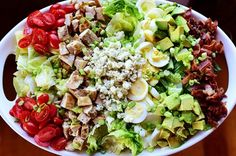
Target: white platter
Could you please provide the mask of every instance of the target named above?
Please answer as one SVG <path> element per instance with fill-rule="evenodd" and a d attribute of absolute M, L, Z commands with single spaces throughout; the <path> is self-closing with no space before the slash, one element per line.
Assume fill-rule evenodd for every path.
<path fill-rule="evenodd" d="M 3 75 L 4 65 L 7 58 L 9 54 L 13 53 L 16 45 L 15 37 L 14 33 L 18 30 L 22 30 L 26 19 L 25 19 L 18 24 L 1 40 L 0 45 L 1 52 L 0 63 L 0 102 L 0 114 L 7 124 L 18 134 L 26 140 L 42 149 L 47 151 L 58 155 L 69 156 L 78 156 L 78 153 L 74 152 L 62 151 L 56 151 L 50 148 L 46 148 L 38 146 L 34 141 L 34 139 L 28 135 L 21 129 L 20 125 L 14 122 L 14 118 L 9 115 L 9 111 L 12 107 L 15 101 L 9 101 L 5 96 L 3 89 Z M 236 58 L 236 49 L 233 43 L 227 35 L 218 27 L 217 32 L 217 39 L 222 41 L 224 45 L 225 55 L 228 68 L 229 75 L 228 80 L 228 88 L 226 92 L 227 97 L 225 100 L 227 104 L 226 105 L 229 114 L 235 106 L 236 100 L 235 91 L 236 93 L 236 80 L 235 82 L 236 70 L 235 66 Z M 152 152 L 143 151 L 140 155 L 145 156 L 169 155 L 183 150 L 195 144 L 203 139 L 215 130 L 213 129 L 207 131 L 201 132 L 196 135 L 187 141 L 181 146 L 177 148 L 173 149 L 167 148 L 157 149 Z M 194 17 L 200 20 L 206 20 L 206 17 L 192 9 L 192 13 Z M 163 0 L 157 0 L 157 3 L 172 3 L 167 1 Z M 49 7 L 43 9 L 40 11 L 45 11 L 49 9 Z M 86 153 L 80 153 L 80 155 L 86 155 Z M 105 155 L 103 154 L 97 153 L 95 155 Z M 121 155 L 129 155 L 127 152 Z M 224 120 L 225 118 L 220 121 L 220 125 Z M 69 2 L 67 2 L 61 2 L 65 4 Z M 105 154 L 106 155 L 114 155 L 112 154 Z M 27 150 L 26 148 L 21 150 Z"/>

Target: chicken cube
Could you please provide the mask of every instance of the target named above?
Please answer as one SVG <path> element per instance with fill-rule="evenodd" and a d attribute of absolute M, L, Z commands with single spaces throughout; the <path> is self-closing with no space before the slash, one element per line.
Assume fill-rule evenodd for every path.
<path fill-rule="evenodd" d="M 69 93 L 65 93 L 65 94 L 62 100 L 61 105 L 63 108 L 70 110 L 74 108 L 76 101 L 73 96 Z"/>
<path fill-rule="evenodd" d="M 88 29 L 84 30 L 79 36 L 80 38 L 83 42 L 85 44 L 88 46 L 90 46 L 90 44 L 94 44 L 94 42 L 99 42 L 100 40 L 92 30 Z"/>
<path fill-rule="evenodd" d="M 69 92 L 77 98 L 77 99 L 82 96 L 87 96 L 88 94 L 86 90 L 82 89 L 69 89 Z"/>
<path fill-rule="evenodd" d="M 80 135 L 82 139 L 85 139 L 83 140 L 87 139 L 89 132 L 89 126 L 87 125 L 82 125 L 81 131 L 81 135 Z"/>
<path fill-rule="evenodd" d="M 69 54 L 69 52 L 67 48 L 66 49 L 66 45 L 65 42 L 61 42 L 59 45 L 59 51 L 60 55 L 64 55 Z"/>
<path fill-rule="evenodd" d="M 91 118 L 84 113 L 80 113 L 80 114 L 77 119 L 84 124 L 87 124 L 90 120 Z"/>
<path fill-rule="evenodd" d="M 89 96 L 81 96 L 77 98 L 78 100 L 77 101 L 77 105 L 81 107 L 82 106 L 83 107 L 84 106 L 88 106 L 92 105 L 92 102 Z"/>
<path fill-rule="evenodd" d="M 97 7 L 96 9 L 95 7 L 96 15 L 97 20 L 104 21 L 105 21 L 105 19 L 103 15 L 103 11 L 102 7 Z"/>
<path fill-rule="evenodd" d="M 58 27 L 58 36 L 61 41 L 66 41 L 70 39 L 69 31 L 68 30 L 66 26 L 61 26 L 63 27 Z"/>
<path fill-rule="evenodd" d="M 85 140 L 83 139 L 79 136 L 78 136 L 73 139 L 73 143 L 71 144 L 76 145 L 76 149 L 78 150 L 82 150 Z M 74 147 L 74 146 L 73 145 L 73 147 Z"/>
<path fill-rule="evenodd" d="M 59 57 L 62 61 L 71 67 L 72 67 L 75 59 L 75 55 L 71 54 L 67 54 L 69 55 L 62 55 L 64 56 L 60 55 Z"/>
<path fill-rule="evenodd" d="M 79 73 L 77 70 L 73 72 L 70 76 L 67 82 L 66 86 L 71 89 L 76 89 L 82 84 L 84 79 L 83 76 L 79 75 Z"/>
<path fill-rule="evenodd" d="M 74 62 L 74 66 L 75 66 L 77 70 L 84 69 L 88 62 L 89 61 L 86 61 L 79 57 L 76 57 L 76 58 Z"/>
<path fill-rule="evenodd" d="M 68 44 L 67 47 L 68 51 L 72 54 L 77 55 L 82 52 L 83 48 L 85 48 L 85 46 L 81 41 L 77 40 L 74 40 Z"/>

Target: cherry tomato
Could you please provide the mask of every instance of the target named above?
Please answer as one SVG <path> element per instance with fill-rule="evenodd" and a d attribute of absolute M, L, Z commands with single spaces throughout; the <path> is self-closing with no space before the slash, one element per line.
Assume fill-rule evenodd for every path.
<path fill-rule="evenodd" d="M 32 18 L 32 22 L 34 25 L 34 26 L 42 28 L 45 28 L 45 24 L 42 17 L 40 16 L 41 17 L 36 17 Z"/>
<path fill-rule="evenodd" d="M 31 35 L 27 35 L 29 36 L 26 36 L 19 40 L 18 45 L 20 48 L 24 48 L 28 47 L 31 43 L 32 42 L 32 38 Z"/>
<path fill-rule="evenodd" d="M 53 120 L 53 121 L 56 125 L 60 125 L 59 126 L 63 124 L 63 120 L 62 119 L 58 117 L 54 117 Z"/>
<path fill-rule="evenodd" d="M 67 13 L 71 13 L 75 11 L 75 8 L 73 4 L 69 4 L 71 5 L 65 5 L 63 8 L 63 10 Z"/>
<path fill-rule="evenodd" d="M 46 94 L 41 94 L 38 98 L 37 100 L 39 104 L 47 104 L 47 103 L 49 100 L 49 95 L 45 93 Z"/>
<path fill-rule="evenodd" d="M 49 11 L 51 12 L 55 10 L 59 9 L 63 6 L 62 5 L 57 3 L 58 4 L 54 4 L 51 6 Z"/>
<path fill-rule="evenodd" d="M 55 129 L 56 131 L 56 137 L 63 136 L 63 132 L 62 128 L 57 126 L 58 125 L 52 124 L 48 124 L 47 127 L 51 127 Z"/>
<path fill-rule="evenodd" d="M 43 147 L 48 147 L 50 144 L 50 142 L 42 142 L 39 140 L 39 136 L 37 135 L 35 135 L 34 138 L 35 142 L 39 145 Z"/>
<path fill-rule="evenodd" d="M 49 46 L 50 44 L 51 48 L 58 49 L 59 47 L 60 40 L 59 39 L 57 35 L 55 34 L 50 34 L 49 37 Z"/>
<path fill-rule="evenodd" d="M 34 135 L 38 133 L 38 131 L 39 131 L 37 126 L 32 122 L 24 122 L 22 125 L 22 127 L 24 130 L 25 131 L 30 135 Z"/>
<path fill-rule="evenodd" d="M 40 44 L 37 44 L 33 45 L 33 46 L 36 52 L 40 54 L 41 55 L 45 55 L 50 52 L 49 51 L 49 50 L 47 46 Z"/>
<path fill-rule="evenodd" d="M 32 98 L 28 97 L 25 97 L 25 101 L 23 107 L 28 110 L 33 110 L 33 107 L 37 105 L 36 101 Z"/>
<path fill-rule="evenodd" d="M 61 18 L 57 20 L 56 25 L 58 27 L 60 27 L 64 25 L 65 19 L 66 18 Z"/>
<path fill-rule="evenodd" d="M 33 27 L 35 27 L 35 23 L 33 21 L 34 18 L 37 17 L 41 17 L 42 13 L 38 10 L 36 10 L 36 11 L 32 13 L 28 16 L 27 21 L 28 26 Z"/>
<path fill-rule="evenodd" d="M 49 34 L 53 34 L 57 35 L 57 31 L 53 30 L 49 32 Z"/>
<path fill-rule="evenodd" d="M 12 108 L 9 113 L 11 113 L 9 114 L 18 119 L 19 117 L 19 113 L 20 115 L 23 110 L 23 108 L 17 104 L 15 104 Z"/>
<path fill-rule="evenodd" d="M 23 34 L 26 35 L 31 35 L 33 30 L 31 27 L 29 27 L 27 23 L 26 23 L 24 27 L 24 29 Z"/>
<path fill-rule="evenodd" d="M 30 121 L 35 122 L 33 123 L 37 123 L 36 118 L 35 120 L 35 115 L 36 111 L 32 111 L 30 115 Z"/>
<path fill-rule="evenodd" d="M 57 107 L 53 104 L 49 104 L 51 105 L 48 105 L 50 109 L 50 118 L 54 118 L 57 114 Z"/>
<path fill-rule="evenodd" d="M 56 10 L 52 10 L 51 14 L 52 13 L 54 15 L 56 19 L 65 18 L 66 12 L 66 11 L 62 9 L 58 9 Z"/>
<path fill-rule="evenodd" d="M 48 120 L 50 114 L 48 113 L 50 113 L 50 109 L 48 105 L 44 105 L 46 106 L 42 107 L 40 112 L 35 111 L 37 112 L 35 112 L 35 117 L 36 121 L 40 123 L 45 121 Z"/>
<path fill-rule="evenodd" d="M 28 111 L 23 111 L 18 115 L 18 119 L 19 119 L 21 123 L 28 122 L 30 119 L 30 114 L 32 114 Z"/>
<path fill-rule="evenodd" d="M 37 135 L 38 135 L 39 139 L 39 141 L 43 142 L 47 142 L 52 140 L 56 135 L 56 129 L 52 127 L 48 126 L 46 127 L 45 127 L 39 131 Z"/>
<path fill-rule="evenodd" d="M 40 123 L 39 124 L 39 128 L 40 130 L 47 126 L 49 124 L 50 120 L 49 119 L 44 121 Z"/>
<path fill-rule="evenodd" d="M 66 147 L 67 143 L 67 139 L 66 141 L 65 137 L 59 137 L 61 138 L 57 138 L 52 141 L 51 144 L 50 144 L 53 149 L 58 151 L 62 150 Z"/>
<path fill-rule="evenodd" d="M 55 16 L 51 13 L 47 12 L 49 13 L 45 13 L 42 15 L 42 19 L 46 26 L 51 27 L 55 25 L 56 24 L 56 20 Z"/>
<path fill-rule="evenodd" d="M 33 31 L 32 44 L 36 44 L 47 45 L 48 41 L 48 39 L 47 35 L 45 31 L 41 29 L 34 29 Z"/>

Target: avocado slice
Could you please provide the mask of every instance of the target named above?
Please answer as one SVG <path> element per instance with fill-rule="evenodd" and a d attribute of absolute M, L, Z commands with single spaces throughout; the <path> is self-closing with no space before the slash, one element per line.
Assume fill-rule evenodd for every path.
<path fill-rule="evenodd" d="M 170 134 L 170 132 L 169 131 L 164 129 L 160 129 L 160 131 L 158 135 L 158 139 L 165 139 L 165 140 L 169 138 Z"/>
<path fill-rule="evenodd" d="M 184 95 L 180 95 L 181 104 L 179 110 L 182 111 L 188 111 L 189 109 L 189 111 L 193 110 L 194 104 L 194 100 L 193 96 L 192 96 L 189 94 L 182 94 Z"/>
<path fill-rule="evenodd" d="M 201 121 L 197 121 L 193 123 L 192 124 L 193 129 L 198 130 L 204 130 L 205 125 L 205 121 L 203 120 L 199 120 Z"/>
<path fill-rule="evenodd" d="M 157 44 L 163 52 L 164 51 L 165 51 L 170 48 L 174 46 L 174 45 L 171 41 L 169 37 L 167 37 L 163 39 L 158 42 Z"/>
<path fill-rule="evenodd" d="M 170 117 L 167 117 L 163 120 L 162 127 L 172 132 L 173 133 L 175 133 L 175 128 L 182 127 L 183 127 L 184 123 L 185 122 L 181 122 L 177 117 L 172 117 L 174 116 Z"/>
<path fill-rule="evenodd" d="M 181 144 L 181 140 L 176 137 L 172 136 L 173 137 L 169 137 L 168 140 L 167 140 L 170 148 L 176 148 L 180 146 Z"/>
<path fill-rule="evenodd" d="M 157 20 L 156 18 L 156 23 L 158 27 L 158 29 L 163 30 L 168 30 L 168 20 L 163 18 L 158 18 Z"/>
<path fill-rule="evenodd" d="M 187 34 L 190 30 L 187 24 L 187 21 L 181 16 L 177 16 L 175 21 L 178 26 L 183 26 L 186 33 L 187 31 Z"/>
<path fill-rule="evenodd" d="M 165 98 L 164 103 L 167 107 L 169 110 L 175 110 L 179 108 L 180 104 L 180 99 L 178 94 L 173 94 L 169 95 L 169 96 Z"/>
<path fill-rule="evenodd" d="M 190 111 L 183 111 L 181 114 L 180 120 L 182 120 L 189 124 L 191 124 L 196 120 L 197 116 L 193 113 Z"/>
<path fill-rule="evenodd" d="M 193 109 L 194 113 L 199 116 L 201 113 L 201 108 L 197 100 L 194 100 Z"/>
<path fill-rule="evenodd" d="M 168 21 L 168 24 L 175 25 L 176 23 L 173 17 L 169 14 L 165 16 L 164 19 Z"/>
<path fill-rule="evenodd" d="M 155 143 L 158 143 L 156 144 L 162 148 L 163 147 L 164 147 L 168 146 L 168 142 L 165 140 L 159 140 Z"/>
<path fill-rule="evenodd" d="M 171 15 L 174 16 L 172 15 L 177 15 L 185 13 L 185 9 L 182 7 L 179 6 L 177 7 L 172 11 Z"/>
<path fill-rule="evenodd" d="M 184 127 L 182 127 L 178 128 L 178 130 L 176 132 L 177 136 L 179 136 L 186 139 L 188 137 L 189 133 Z"/>
<path fill-rule="evenodd" d="M 155 113 L 159 116 L 163 116 L 166 110 L 164 105 L 162 104 L 161 104 L 157 105 L 157 107 Z"/>
<path fill-rule="evenodd" d="M 169 6 L 166 8 L 164 10 L 165 13 L 168 14 L 173 11 L 176 7 L 175 5 L 171 5 L 173 6 Z"/>
<path fill-rule="evenodd" d="M 185 27 L 179 26 L 172 32 L 170 32 L 170 37 L 172 42 L 180 42 L 180 36 L 183 35 L 184 35 L 184 28 Z"/>

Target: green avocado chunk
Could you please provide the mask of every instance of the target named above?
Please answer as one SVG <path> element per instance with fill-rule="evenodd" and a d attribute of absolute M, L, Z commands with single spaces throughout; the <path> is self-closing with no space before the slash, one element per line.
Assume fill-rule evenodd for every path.
<path fill-rule="evenodd" d="M 158 29 L 163 30 L 168 30 L 168 19 L 161 18 L 157 18 L 159 19 L 156 19 L 156 23 L 158 27 Z"/>
<path fill-rule="evenodd" d="M 173 94 L 169 95 L 169 96 L 165 98 L 164 103 L 167 107 L 169 110 L 173 110 L 178 109 L 178 108 L 180 105 L 180 99 L 178 94 Z"/>
<path fill-rule="evenodd" d="M 170 32 L 170 37 L 172 42 L 180 42 L 180 36 L 183 35 L 184 35 L 184 27 L 182 26 L 178 26 L 174 31 Z"/>
<path fill-rule="evenodd" d="M 184 95 L 180 95 L 181 104 L 179 110 L 182 111 L 189 111 L 193 110 L 194 106 L 194 100 L 193 96 L 192 96 L 189 94 L 182 94 Z"/>
<path fill-rule="evenodd" d="M 181 115 L 180 120 L 182 120 L 189 124 L 191 124 L 195 121 L 196 121 L 197 116 L 193 113 L 190 111 L 183 111 Z"/>
<path fill-rule="evenodd" d="M 205 121 L 203 120 L 199 121 L 197 121 L 192 123 L 192 125 L 193 129 L 198 130 L 204 130 L 205 125 Z"/>
<path fill-rule="evenodd" d="M 170 48 L 174 46 L 174 45 L 169 38 L 170 37 L 167 37 L 163 39 L 158 42 L 157 44 L 163 52 L 164 51 L 165 51 Z"/>
<path fill-rule="evenodd" d="M 178 26 L 183 26 L 186 33 L 187 31 L 187 34 L 190 30 L 187 24 L 187 21 L 181 16 L 177 16 L 176 20 L 175 21 Z"/>

